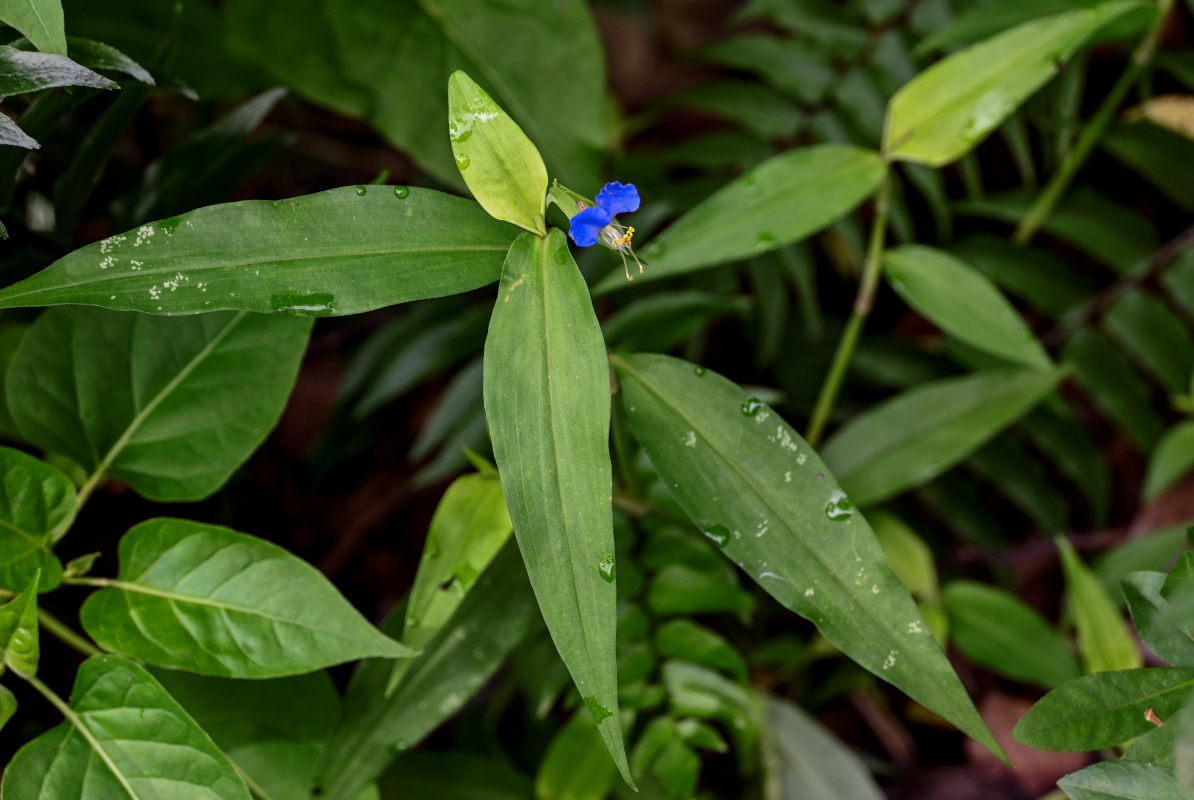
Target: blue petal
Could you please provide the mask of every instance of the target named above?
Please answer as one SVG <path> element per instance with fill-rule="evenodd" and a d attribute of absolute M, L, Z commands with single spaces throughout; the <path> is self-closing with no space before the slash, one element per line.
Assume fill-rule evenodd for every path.
<path fill-rule="evenodd" d="M 610 222 L 612 218 L 611 213 L 599 206 L 592 206 L 582 210 L 571 218 L 570 235 L 574 242 L 579 246 L 586 247 L 596 244 L 600 233 Z"/>
<path fill-rule="evenodd" d="M 625 184 L 618 182 L 611 182 L 606 184 L 596 197 L 597 204 L 608 211 L 611 216 L 623 213 L 636 211 L 640 206 L 640 198 L 636 187 L 632 184 Z"/>

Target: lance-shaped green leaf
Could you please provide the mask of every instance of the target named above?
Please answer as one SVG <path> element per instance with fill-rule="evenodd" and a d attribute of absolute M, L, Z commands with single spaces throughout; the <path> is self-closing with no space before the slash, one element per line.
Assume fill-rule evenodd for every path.
<path fill-rule="evenodd" d="M 47 53 L 29 52 L 9 46 L 0 46 L 0 96 L 8 96 L 64 86 L 76 86 L 103 89 L 119 89 L 116 83 L 66 57 Z"/>
<path fill-rule="evenodd" d="M 954 256 L 933 248 L 916 245 L 908 245 L 888 251 L 884 257 L 883 267 L 889 283 L 906 302 L 946 332 L 977 348 L 1012 362 L 1036 368 L 1050 368 L 1051 361 L 1022 318 L 989 279 Z"/>
<path fill-rule="evenodd" d="M 1 792 L 5 798 L 53 798 L 57 800 L 142 800 L 167 796 L 173 800 L 249 800 L 250 794 L 228 759 L 178 703 L 144 669 L 133 662 L 115 655 L 96 655 L 84 662 L 78 671 L 69 706 L 58 706 L 67 720 L 22 747 L 5 770 Z"/>
<path fill-rule="evenodd" d="M 654 280 L 753 256 L 805 237 L 839 219 L 876 191 L 887 170 L 879 155 L 869 150 L 833 144 L 798 149 L 773 157 L 717 191 L 675 221 L 641 253 L 647 269 L 641 280 Z M 620 272 L 601 281 L 594 291 L 607 291 L 627 285 Z"/>
<path fill-rule="evenodd" d="M 861 505 L 877 503 L 930 480 L 967 456 L 1042 400 L 1055 386 L 1060 374 L 1050 370 L 991 370 L 927 383 L 907 391 L 862 413 L 837 431 L 824 445 L 821 452 L 855 502 Z"/>
<path fill-rule="evenodd" d="M 280 201 L 247 201 L 211 206 L 140 227 L 76 250 L 29 278 L 0 290 L 0 308 L 66 304 L 83 304 L 156 313 L 192 313 L 227 309 L 322 316 L 352 314 L 402 302 L 465 292 L 497 280 L 503 255 L 516 231 L 490 217 L 473 202 L 433 191 L 401 186 L 348 187 Z"/>
<path fill-rule="evenodd" d="M 948 57 L 926 69 L 895 94 L 889 105 L 882 149 L 889 158 L 919 162 L 934 166 L 945 165 L 965 155 L 1043 84 L 1107 22 L 1139 6 L 1131 0 L 1120 0 L 1089 9 L 1083 9 L 1025 23 Z"/>
<path fill-rule="evenodd" d="M 3 686 L 0 686 L 0 731 L 17 711 L 17 700 L 10 690 Z"/>
<path fill-rule="evenodd" d="M 1021 719 L 1014 729 L 1014 738 L 1021 743 L 1042 749 L 1077 752 L 1094 750 L 1119 744 L 1152 730 L 1155 726 L 1147 716 L 1148 710 L 1164 721 L 1184 706 L 1194 686 L 1194 668 L 1143 668 L 1091 674 L 1072 681 L 1052 691 L 1034 705 Z"/>
<path fill-rule="evenodd" d="M 613 356 L 632 430 L 672 493 L 697 526 L 764 589 L 786 607 L 815 623 L 825 638 L 865 668 L 941 715 L 996 753 L 1001 752 L 973 705 L 905 586 L 891 570 L 872 531 L 815 452 L 779 416 L 727 379 L 670 356 L 643 355 Z"/>
<path fill-rule="evenodd" d="M 449 77 L 449 135 L 456 164 L 471 193 L 490 215 L 540 235 L 546 235 L 544 212 L 547 187 L 547 171 L 539 152 L 523 131 L 489 95 L 463 71 L 458 70 Z"/>
<path fill-rule="evenodd" d="M 36 140 L 27 134 L 7 115 L 0 115 L 0 145 L 14 146 L 26 149 L 39 149 L 40 145 Z"/>
<path fill-rule="evenodd" d="M 37 571 L 41 571 L 40 587 L 43 591 L 57 587 L 63 572 L 61 562 L 51 549 L 56 535 L 61 535 L 74 519 L 76 506 L 75 488 L 69 478 L 53 466 L 14 449 L 0 447 L 0 483 L 4 489 L 0 496 L 0 587 L 14 592 L 24 587 Z"/>
<path fill-rule="evenodd" d="M 765 696 L 765 720 L 767 748 L 765 759 L 767 769 L 766 800 L 787 800 L 792 797 L 807 800 L 881 800 L 883 796 L 863 761 L 815 719 L 797 706 L 775 697 Z"/>
<path fill-rule="evenodd" d="M 967 656 L 1004 676 L 1047 688 L 1055 687 L 1080 676 L 1082 671 L 1070 646 L 1034 609 L 1011 594 L 973 581 L 958 580 L 952 582 L 944 589 L 943 602 L 949 616 L 951 641 Z"/>
<path fill-rule="evenodd" d="M 1179 788 L 1172 768 L 1134 761 L 1120 760 L 1100 762 L 1059 779 L 1057 785 L 1070 800 L 1184 800 L 1187 796 Z"/>
<path fill-rule="evenodd" d="M 37 600 L 39 572 L 35 573 L 24 591 L 0 607 L 0 645 L 2 649 L 3 663 L 0 667 L 1 673 L 4 666 L 10 667 L 19 675 L 32 678 L 37 672 L 40 653 L 37 611 Z"/>
<path fill-rule="evenodd" d="M 1187 420 L 1176 424 L 1166 431 L 1154 448 L 1150 456 L 1142 493 L 1144 500 L 1152 500 L 1173 484 L 1194 466 L 1194 420 Z"/>
<path fill-rule="evenodd" d="M 559 652 L 627 782 L 631 782 L 619 724 L 615 645 L 616 608 L 609 444 L 609 369 L 601 333 L 585 283 L 569 252 L 564 233 L 553 229 L 545 239 L 524 232 L 511 248 L 505 263 L 484 352 L 484 402 L 494 451 L 516 537 L 544 619 Z"/>
<path fill-rule="evenodd" d="M 221 527 L 162 517 L 136 525 L 122 538 L 119 548 L 120 569 L 116 579 L 85 579 L 103 588 L 86 599 L 79 616 L 85 629 L 100 646 L 155 665 L 213 676 L 263 678 L 298 674 L 347 661 L 374 656 L 398 658 L 415 652 L 375 630 L 315 568 L 275 544 Z"/>
<path fill-rule="evenodd" d="M 1142 666 L 1142 658 L 1130 629 L 1120 612 L 1118 605 L 1064 537 L 1057 537 L 1057 542 L 1066 583 L 1066 602 L 1075 623 L 1079 651 L 1087 672 L 1095 672 L 1129 669 Z"/>
<path fill-rule="evenodd" d="M 256 796 L 262 800 L 311 800 L 311 785 L 315 766 L 338 711 L 339 699 L 335 686 L 326 671 L 272 680 L 231 680 L 163 670 L 154 675 L 175 700 L 179 702 L 237 768 Z"/>
<path fill-rule="evenodd" d="M 92 307 L 54 308 L 42 314 L 22 342 L 7 375 L 8 404 L 21 433 L 38 447 L 70 457 L 91 474 L 93 484 L 106 475 L 125 482 L 143 496 L 160 501 L 199 500 L 217 490 L 264 439 L 279 417 L 296 377 L 312 320 L 234 312 L 177 317 L 111 312 Z"/>
<path fill-rule="evenodd" d="M 365 661 L 357 670 L 345 696 L 341 713 L 316 771 L 320 800 L 351 800 L 357 791 L 379 775 L 400 752 L 416 745 L 446 719 L 452 716 L 494 673 L 537 623 L 538 616 L 532 592 L 513 541 L 508 543 L 487 568 L 446 625 L 440 629 L 404 673 L 399 684 L 387 693 L 392 671 L 391 662 Z M 395 635 L 401 630 L 404 615 L 399 610 L 390 615 L 381 628 Z"/>
<path fill-rule="evenodd" d="M 3 0 L 0 4 L 0 22 L 12 26 L 25 36 L 41 51 L 62 56 L 67 56 L 67 46 L 61 0 Z"/>

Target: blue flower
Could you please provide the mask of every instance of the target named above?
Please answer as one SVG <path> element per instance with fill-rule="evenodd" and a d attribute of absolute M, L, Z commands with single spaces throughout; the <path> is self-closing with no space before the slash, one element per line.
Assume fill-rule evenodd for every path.
<path fill-rule="evenodd" d="M 630 254 L 639 266 L 639 272 L 643 273 L 643 266 L 634 253 L 631 244 L 635 227 L 624 227 L 615 220 L 617 214 L 636 211 L 640 205 L 639 193 L 634 185 L 611 181 L 605 185 L 596 197 L 596 205 L 583 208 L 571 218 L 569 235 L 578 246 L 589 247 L 604 239 L 604 244 L 620 253 L 623 258 L 627 279 L 632 281 L 626 261 L 626 253 Z"/>

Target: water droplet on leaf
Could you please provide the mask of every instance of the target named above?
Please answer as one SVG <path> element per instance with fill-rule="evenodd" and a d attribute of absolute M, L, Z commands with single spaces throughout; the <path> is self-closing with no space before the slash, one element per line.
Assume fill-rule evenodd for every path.
<path fill-rule="evenodd" d="M 599 571 L 603 579 L 608 583 L 613 583 L 616 578 L 616 564 L 614 555 L 610 554 L 599 562 Z"/>
<path fill-rule="evenodd" d="M 827 518 L 834 521 L 843 521 L 848 519 L 854 515 L 854 507 L 852 503 L 844 492 L 839 490 L 832 493 L 825 506 L 825 513 Z"/>
<path fill-rule="evenodd" d="M 718 524 L 713 526 L 708 530 L 704 532 L 705 536 L 711 540 L 719 547 L 724 547 L 730 538 L 730 530 L 724 525 Z"/>
<path fill-rule="evenodd" d="M 594 696 L 589 696 L 584 699 L 585 703 L 591 714 L 595 722 L 599 723 L 613 714 L 608 709 L 598 702 Z"/>
<path fill-rule="evenodd" d="M 469 167 L 470 160 L 467 154 L 456 154 L 456 162 L 459 170 L 463 171 Z"/>
<path fill-rule="evenodd" d="M 279 293 L 271 296 L 270 301 L 271 309 L 276 312 L 298 316 L 310 316 L 321 317 L 330 316 L 335 313 L 335 299 L 333 295 L 326 293 L 299 294 L 295 293 Z"/>
<path fill-rule="evenodd" d="M 356 194 L 359 196 L 365 196 L 367 192 L 366 187 L 362 185 L 358 185 L 355 189 Z"/>
<path fill-rule="evenodd" d="M 409 187 L 402 185 L 398 186 L 395 186 L 393 190 L 394 195 L 399 199 L 404 199 L 408 196 L 409 192 Z"/>
<path fill-rule="evenodd" d="M 746 416 L 753 417 L 757 415 L 764 405 L 762 401 L 755 397 L 749 397 L 741 404 L 741 413 Z"/>
<path fill-rule="evenodd" d="M 694 373 L 698 376 L 703 376 L 707 373 L 707 369 L 701 366 L 694 366 Z"/>
<path fill-rule="evenodd" d="M 778 242 L 774 235 L 765 232 L 765 233 L 760 234 L 756 242 L 756 251 L 763 252 L 768 251 L 776 247 Z"/>

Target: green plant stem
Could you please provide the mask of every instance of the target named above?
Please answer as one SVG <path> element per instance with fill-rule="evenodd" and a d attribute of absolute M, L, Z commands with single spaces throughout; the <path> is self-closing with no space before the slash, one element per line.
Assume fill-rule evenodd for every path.
<path fill-rule="evenodd" d="M 86 656 L 99 655 L 102 651 L 84 637 L 77 633 L 67 625 L 40 607 L 37 612 L 40 626 L 64 643 Z"/>
<path fill-rule="evenodd" d="M 859 287 L 850 317 L 840 340 L 828 373 L 820 391 L 805 437 L 806 441 L 815 448 L 820 441 L 854 352 L 866 318 L 872 310 L 880 276 L 885 242 L 888 215 L 891 177 L 890 173 L 884 179 L 875 201 L 875 213 Z"/>
<path fill-rule="evenodd" d="M 1134 51 L 1129 64 L 1102 102 L 1092 118 L 1083 127 L 1073 145 L 1066 153 L 1060 166 L 1017 227 L 1013 235 L 1013 242 L 1023 245 L 1029 243 L 1055 209 L 1059 202 L 1114 118 L 1129 90 L 1152 60 L 1161 31 L 1175 0 L 1159 0 L 1156 20 Z"/>
<path fill-rule="evenodd" d="M 76 514 L 80 511 L 102 479 L 104 475 L 102 470 L 97 469 L 86 481 L 80 488 L 76 497 Z"/>

